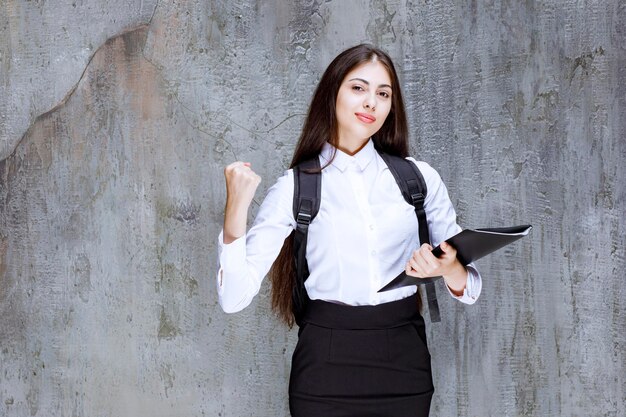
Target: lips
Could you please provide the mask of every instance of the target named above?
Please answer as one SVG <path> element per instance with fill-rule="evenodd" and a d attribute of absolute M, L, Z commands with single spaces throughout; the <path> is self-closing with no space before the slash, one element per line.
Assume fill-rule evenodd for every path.
<path fill-rule="evenodd" d="M 363 113 L 355 113 L 356 117 L 361 121 L 365 123 L 372 123 L 376 121 L 376 118 L 372 115 L 367 114 Z"/>

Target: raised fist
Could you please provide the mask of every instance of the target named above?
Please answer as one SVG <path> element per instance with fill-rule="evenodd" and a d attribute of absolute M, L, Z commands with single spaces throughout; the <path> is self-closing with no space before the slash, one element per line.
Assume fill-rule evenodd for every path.
<path fill-rule="evenodd" d="M 238 205 L 245 205 L 247 208 L 251 203 L 257 188 L 261 181 L 261 177 L 252 170 L 250 162 L 245 162 L 237 161 L 227 166 L 224 170 L 224 174 L 226 182 L 227 194 L 227 202 Z"/>

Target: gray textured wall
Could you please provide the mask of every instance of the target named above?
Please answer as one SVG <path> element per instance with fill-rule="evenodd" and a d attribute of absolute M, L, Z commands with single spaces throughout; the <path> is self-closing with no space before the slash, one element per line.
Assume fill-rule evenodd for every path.
<path fill-rule="evenodd" d="M 314 86 L 331 58 L 344 48 L 365 40 L 387 49 L 399 68 L 409 113 L 413 154 L 435 166 L 446 180 L 463 227 L 533 223 L 532 236 L 478 263 L 485 281 L 480 301 L 470 308 L 441 296 L 442 323 L 428 327 L 437 390 L 431 416 L 622 416 L 626 414 L 625 166 L 626 156 L 626 6 L 622 0 L 521 2 L 515 1 L 223 1 L 36 1 L 0 0 L 0 416 L 288 416 L 286 395 L 290 356 L 297 337 L 270 314 L 267 284 L 248 310 L 225 316 L 217 304 L 214 280 L 217 239 L 224 205 L 223 166 L 237 159 L 250 160 L 264 179 L 257 200 L 287 166 Z"/>

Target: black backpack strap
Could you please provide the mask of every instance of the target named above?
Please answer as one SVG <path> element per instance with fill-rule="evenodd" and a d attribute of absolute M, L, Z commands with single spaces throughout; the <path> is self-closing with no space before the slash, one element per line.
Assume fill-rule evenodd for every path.
<path fill-rule="evenodd" d="M 294 237 L 294 253 L 296 268 L 296 279 L 292 294 L 294 315 L 298 326 L 309 299 L 304 284 L 309 275 L 308 264 L 306 258 L 308 227 L 319 211 L 321 196 L 321 180 L 320 165 L 318 156 L 296 165 L 293 170 L 294 176 L 294 187 L 293 210 L 296 226 Z M 305 172 L 309 170 L 315 170 L 315 173 Z"/>
<path fill-rule="evenodd" d="M 408 203 L 414 206 L 418 222 L 420 244 L 430 243 L 429 231 L 424 206 L 427 190 L 426 184 L 422 174 L 414 163 L 401 157 L 388 154 L 379 151 L 379 153 L 389 168 L 395 179 L 401 191 L 403 196 Z M 434 280 L 428 280 L 422 285 L 425 285 L 431 322 L 440 322 L 440 315 Z"/>

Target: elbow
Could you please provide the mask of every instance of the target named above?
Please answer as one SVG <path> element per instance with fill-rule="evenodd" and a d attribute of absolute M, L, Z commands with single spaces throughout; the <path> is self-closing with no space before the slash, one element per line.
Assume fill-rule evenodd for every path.
<path fill-rule="evenodd" d="M 218 273 L 217 289 L 219 305 L 225 313 L 230 314 L 239 312 L 248 306 L 252 301 L 254 297 L 259 291 L 260 285 L 254 285 L 253 281 L 250 277 L 233 275 L 226 279 L 221 268 Z M 240 278 L 236 281 L 234 278 Z M 247 279 L 242 280 L 242 277 Z"/>
<path fill-rule="evenodd" d="M 227 304 L 221 303 L 220 301 L 220 305 L 224 313 L 229 314 L 233 314 L 243 310 L 244 307 L 235 306 Z"/>
<path fill-rule="evenodd" d="M 224 294 L 219 294 L 219 303 L 223 311 L 228 314 L 233 314 L 241 311 L 251 303 L 252 299 L 251 297 L 236 298 L 228 297 Z"/>
<path fill-rule="evenodd" d="M 239 303 L 231 303 L 225 302 L 220 297 L 220 307 L 222 307 L 222 311 L 227 314 L 232 314 L 237 313 L 244 309 L 244 307 L 245 309 L 247 304 Z"/>

